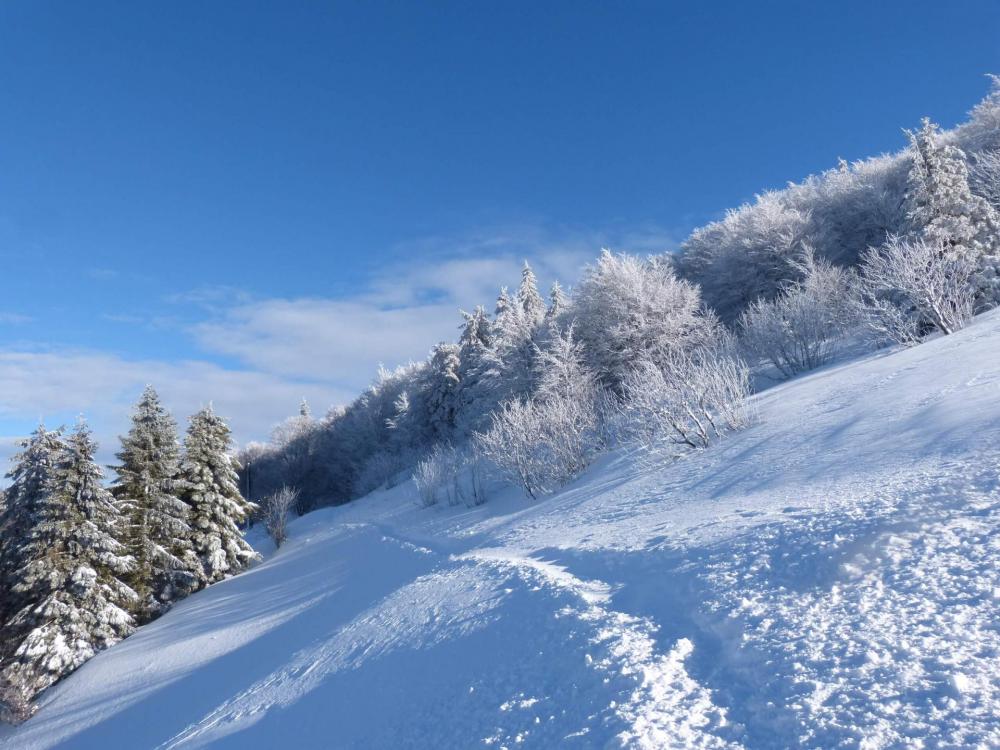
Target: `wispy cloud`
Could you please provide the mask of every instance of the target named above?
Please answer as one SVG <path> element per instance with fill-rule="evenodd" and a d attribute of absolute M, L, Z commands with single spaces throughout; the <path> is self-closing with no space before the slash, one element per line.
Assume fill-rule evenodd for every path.
<path fill-rule="evenodd" d="M 71 423 L 82 412 L 91 422 L 103 447 L 102 458 L 108 460 L 118 434 L 127 429 L 129 410 L 147 382 L 155 385 L 179 422 L 210 401 L 229 421 L 239 442 L 266 437 L 274 424 L 296 411 L 299 400 L 306 396 L 319 414 L 333 404 L 346 402 L 353 394 L 326 384 L 296 380 L 259 372 L 227 369 L 211 363 L 195 361 L 166 362 L 154 360 L 132 360 L 103 352 L 60 350 L 36 352 L 0 350 L 0 431 L 8 435 L 27 433 L 40 418 L 52 426 Z M 0 454 L 10 454 L 14 446 L 10 440 L 0 447 Z"/>
<path fill-rule="evenodd" d="M 0 312 L 0 324 L 13 325 L 18 325 L 30 323 L 34 320 L 31 316 L 9 312 Z"/>

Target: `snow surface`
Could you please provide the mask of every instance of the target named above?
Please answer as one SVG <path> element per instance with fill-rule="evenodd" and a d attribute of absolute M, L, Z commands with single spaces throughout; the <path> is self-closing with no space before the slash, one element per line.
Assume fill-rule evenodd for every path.
<path fill-rule="evenodd" d="M 123 643 L 100 655 L 44 696 L 40 713 L 23 727 L 0 729 L 0 748 L 404 748 L 489 747 L 785 748 L 1000 747 L 1000 321 L 999 312 L 950 337 L 836 366 L 767 391 L 758 398 L 762 422 L 712 448 L 672 463 L 623 452 L 606 457 L 565 491 L 535 504 L 508 492 L 480 508 L 419 508 L 411 484 L 294 521 L 287 545 L 252 570 L 191 597 Z"/>

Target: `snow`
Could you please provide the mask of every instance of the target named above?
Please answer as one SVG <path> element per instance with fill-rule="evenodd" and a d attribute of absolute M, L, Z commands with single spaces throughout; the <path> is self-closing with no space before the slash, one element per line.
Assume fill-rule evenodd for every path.
<path fill-rule="evenodd" d="M 277 552 L 255 533 L 264 563 L 192 596 L 46 693 L 38 715 L 20 728 L 0 728 L 0 748 L 395 748 L 486 747 L 787 748 L 996 747 L 1000 738 L 1000 312 L 952 336 L 834 366 L 769 390 L 758 396 L 761 423 L 674 463 L 627 451 L 606 456 L 564 491 L 534 504 L 507 490 L 479 508 L 421 507 L 410 483 L 338 508 L 320 510 L 290 524 L 288 542 Z"/>

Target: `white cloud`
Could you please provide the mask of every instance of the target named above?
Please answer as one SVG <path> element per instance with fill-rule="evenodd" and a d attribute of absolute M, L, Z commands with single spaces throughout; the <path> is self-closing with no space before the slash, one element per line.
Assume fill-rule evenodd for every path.
<path fill-rule="evenodd" d="M 106 353 L 87 351 L 54 351 L 44 352 L 0 351 L 0 424 L 6 436 L 0 438 L 0 454 L 5 458 L 13 452 L 16 441 L 43 419 L 50 426 L 73 423 L 77 414 L 85 414 L 102 446 L 101 461 L 110 461 L 120 433 L 126 430 L 131 407 L 147 383 L 155 384 L 165 403 L 182 426 L 188 416 L 211 400 L 218 412 L 228 419 L 238 443 L 267 437 L 273 425 L 296 411 L 300 398 L 307 397 L 317 414 L 336 403 L 343 403 L 354 395 L 323 384 L 297 381 L 257 372 L 232 370 L 199 361 L 164 362 L 153 360 L 129 360 Z"/>

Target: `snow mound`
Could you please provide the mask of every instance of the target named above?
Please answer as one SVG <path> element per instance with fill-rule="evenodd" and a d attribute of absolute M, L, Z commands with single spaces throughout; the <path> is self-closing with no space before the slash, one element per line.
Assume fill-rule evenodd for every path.
<path fill-rule="evenodd" d="M 0 748 L 248 748 L 633 747 L 637 748 L 1000 747 L 1000 313 L 984 316 L 959 334 L 823 370 L 765 392 L 758 399 L 762 422 L 709 449 L 671 464 L 628 452 L 607 456 L 568 489 L 535 504 L 508 493 L 479 508 L 420 508 L 409 484 L 298 519 L 283 547 L 254 568 L 191 597 L 45 694 L 39 714 L 22 727 L 0 729 Z"/>

